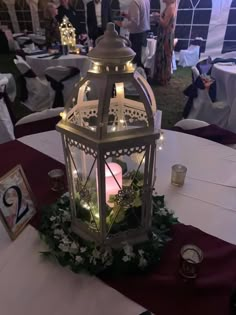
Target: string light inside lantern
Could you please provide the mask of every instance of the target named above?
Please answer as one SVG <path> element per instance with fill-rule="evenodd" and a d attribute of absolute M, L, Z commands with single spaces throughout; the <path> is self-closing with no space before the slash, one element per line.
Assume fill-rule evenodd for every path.
<path fill-rule="evenodd" d="M 61 40 L 61 44 L 64 46 L 68 46 L 68 49 L 71 51 L 75 51 L 76 49 L 76 38 L 75 29 L 70 22 L 68 18 L 69 17 L 64 16 L 63 19 L 63 20 L 59 27 L 60 31 Z"/>

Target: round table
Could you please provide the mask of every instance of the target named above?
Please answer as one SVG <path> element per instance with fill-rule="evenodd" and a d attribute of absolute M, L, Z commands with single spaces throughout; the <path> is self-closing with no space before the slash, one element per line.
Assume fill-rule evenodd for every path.
<path fill-rule="evenodd" d="M 226 102 L 226 103 L 231 109 L 228 119 L 227 129 L 231 130 L 231 131 L 236 133 L 236 77 L 236 65 L 231 63 L 222 64 L 218 63 L 213 66 L 212 73 L 212 77 L 216 80 L 217 92 L 217 100 Z"/>
<path fill-rule="evenodd" d="M 163 150 L 157 153 L 157 191 L 160 195 L 164 194 L 166 197 L 167 206 L 174 211 L 181 222 L 186 224 L 190 224 L 210 234 L 232 243 L 236 244 L 236 235 L 235 231 L 236 223 L 236 199 L 235 195 L 236 181 L 236 151 L 228 147 L 208 140 L 177 132 L 165 130 L 164 132 L 165 140 Z M 54 131 L 27 136 L 19 139 L 24 143 L 63 163 L 64 163 L 64 158 L 61 140 L 59 133 Z M 188 167 L 185 185 L 180 188 L 175 187 L 170 184 L 171 168 L 175 163 L 180 163 Z"/>
<path fill-rule="evenodd" d="M 228 106 L 232 107 L 234 103 L 235 101 L 236 103 L 236 88 L 235 90 L 236 84 L 236 65 L 232 65 L 231 63 L 227 64 L 215 64 L 213 67 L 211 76 L 216 80 L 217 88 L 217 100 L 222 101 L 227 101 Z"/>
<path fill-rule="evenodd" d="M 40 58 L 37 57 L 42 57 L 44 55 L 40 55 L 26 56 L 26 60 L 29 65 L 30 65 L 32 69 L 39 77 L 43 77 L 46 69 L 49 67 L 61 66 L 78 68 L 81 72 L 81 77 L 85 76 L 90 66 L 90 62 L 87 56 L 81 55 L 71 54 L 67 54 L 69 55 L 64 55 L 59 58 L 55 59 L 51 59 L 54 57 Z"/>

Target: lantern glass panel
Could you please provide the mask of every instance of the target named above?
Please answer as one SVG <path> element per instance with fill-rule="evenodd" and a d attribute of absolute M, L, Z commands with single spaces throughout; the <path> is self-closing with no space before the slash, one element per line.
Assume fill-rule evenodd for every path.
<path fill-rule="evenodd" d="M 97 175 L 97 161 L 96 152 L 90 148 L 86 148 L 85 146 L 81 149 L 76 146 L 70 146 L 70 152 L 71 174 L 73 183 L 74 203 L 75 208 L 76 212 L 76 217 L 86 224 L 94 231 L 99 232 L 99 219 L 98 198 Z"/>
<path fill-rule="evenodd" d="M 109 172 L 105 172 L 106 176 L 105 180 L 106 184 L 105 198 L 107 206 L 106 229 L 107 236 L 108 238 L 117 233 L 138 228 L 141 227 L 142 213 L 142 208 L 143 204 L 142 199 L 143 198 L 142 194 L 144 182 L 146 148 L 144 146 L 134 148 L 118 150 L 117 152 L 107 152 L 104 158 L 105 164 L 105 168 L 109 168 Z"/>

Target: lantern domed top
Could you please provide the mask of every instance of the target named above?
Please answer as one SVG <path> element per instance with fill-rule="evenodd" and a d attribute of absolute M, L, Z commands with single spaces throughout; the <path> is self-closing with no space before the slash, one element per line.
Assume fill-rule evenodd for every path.
<path fill-rule="evenodd" d="M 89 52 L 88 56 L 92 61 L 97 63 L 101 65 L 123 65 L 132 60 L 135 56 L 135 52 L 131 49 L 131 45 L 129 40 L 124 37 L 119 36 L 117 32 L 113 23 L 108 23 L 107 28 L 103 36 L 102 36 L 97 39 L 96 46 L 93 50 Z"/>

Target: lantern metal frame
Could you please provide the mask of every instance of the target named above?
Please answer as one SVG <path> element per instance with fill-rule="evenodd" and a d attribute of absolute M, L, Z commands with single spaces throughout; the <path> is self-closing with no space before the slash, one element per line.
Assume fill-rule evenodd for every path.
<path fill-rule="evenodd" d="M 143 77 L 135 71 L 133 66 L 130 62 L 134 56 L 134 52 L 130 49 L 128 41 L 118 36 L 114 29 L 114 24 L 109 23 L 104 37 L 100 38 L 95 49 L 88 54 L 93 64 L 86 77 L 80 81 L 77 103 L 72 109 L 69 104 L 62 115 L 62 119 L 57 126 L 57 130 L 61 133 L 64 151 L 72 213 L 72 230 L 83 238 L 105 246 L 120 246 L 124 240 L 134 244 L 145 240 L 152 221 L 152 195 L 155 179 L 156 140 L 160 137 L 159 125 L 157 126 L 158 117 L 154 95 L 151 88 Z M 107 215 L 105 179 L 106 158 L 128 156 L 134 153 L 144 153 L 144 178 L 142 190 L 143 195 L 142 200 L 141 221 L 139 227 L 126 230 L 111 235 L 107 229 L 106 219 Z M 70 150 L 71 146 L 75 146 L 87 156 L 91 156 L 96 160 L 97 166 L 98 207 L 99 211 L 99 231 L 93 231 L 82 220 L 77 217 L 76 200 L 76 194 L 72 169 L 73 169 Z M 123 128 L 122 118 L 126 110 L 136 115 L 138 119 L 145 122 L 145 127 Z M 125 98 L 124 87 L 125 82 L 132 82 L 140 96 L 142 103 Z M 99 95 L 98 100 L 86 100 L 86 90 L 90 82 L 95 82 Z M 88 126 L 84 124 L 84 118 L 91 113 L 97 115 L 97 121 L 93 130 Z M 109 131 L 109 115 L 112 111 L 114 113 L 117 131 Z M 111 96 L 115 86 L 116 96 Z"/>
<path fill-rule="evenodd" d="M 75 29 L 72 25 L 67 16 L 64 16 L 62 22 L 59 27 L 61 40 L 61 44 L 64 46 L 68 46 L 69 50 L 71 51 L 75 51 L 76 47 L 76 34 Z"/>

